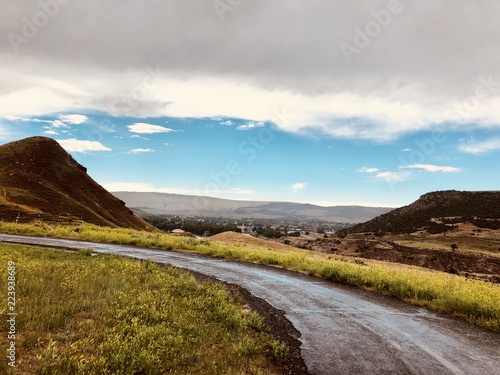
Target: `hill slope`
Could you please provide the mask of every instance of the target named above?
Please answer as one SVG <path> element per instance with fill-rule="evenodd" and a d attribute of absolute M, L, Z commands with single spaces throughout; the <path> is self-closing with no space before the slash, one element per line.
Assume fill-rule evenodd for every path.
<path fill-rule="evenodd" d="M 0 218 L 10 220 L 17 215 L 35 214 L 70 215 L 81 216 L 84 221 L 100 225 L 127 227 L 138 229 L 147 229 L 151 227 L 126 207 L 124 203 L 111 194 L 93 180 L 87 173 L 87 169 L 78 163 L 53 139 L 44 137 L 32 137 L 0 146 Z"/>
<path fill-rule="evenodd" d="M 409 233 L 422 229 L 432 232 L 446 231 L 446 228 L 452 228 L 452 224 L 467 222 L 474 224 L 480 227 L 495 229 L 500 226 L 500 191 L 482 191 L 474 192 L 449 190 L 428 193 L 421 196 L 418 200 L 411 204 L 391 211 L 364 223 L 356 225 L 339 232 L 340 235 L 349 233 L 370 232 L 390 232 L 394 234 Z"/>
<path fill-rule="evenodd" d="M 335 222 L 345 222 L 356 223 L 366 221 L 391 210 L 390 208 L 378 207 L 350 206 L 337 206 L 325 207 L 309 204 L 282 202 L 250 201 L 244 201 L 186 195 L 159 193 L 127 192 L 114 192 L 113 194 L 126 202 L 128 206 L 139 212 L 157 215 L 217 216 L 221 217 L 250 218 L 262 219 L 269 218 L 291 218 L 314 219 Z"/>

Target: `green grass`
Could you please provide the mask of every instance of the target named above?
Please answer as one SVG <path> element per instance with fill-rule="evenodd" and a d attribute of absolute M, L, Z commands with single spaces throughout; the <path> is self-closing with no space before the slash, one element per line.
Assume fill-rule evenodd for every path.
<path fill-rule="evenodd" d="M 0 362 L 0 373 L 11 374 L 214 374 L 277 374 L 283 370 L 279 362 L 287 356 L 287 347 L 264 331 L 262 320 L 257 314 L 244 310 L 241 298 L 230 294 L 221 284 L 208 282 L 199 283 L 187 272 L 146 262 L 109 255 L 92 256 L 88 249 L 77 252 L 71 252 L 18 245 L 0 244 L 0 293 L 6 297 L 7 264 L 10 260 L 16 262 L 16 306 L 18 315 L 16 320 L 17 368 L 9 369 L 5 355 Z M 7 347 L 7 303 L 1 303 L 0 308 L 1 323 L 0 344 L 3 353 Z"/>
<path fill-rule="evenodd" d="M 182 250 L 201 254 L 246 261 L 280 267 L 321 277 L 328 280 L 354 285 L 372 291 L 399 298 L 415 305 L 427 307 L 456 316 L 500 333 L 500 285 L 467 279 L 463 277 L 416 267 L 396 267 L 389 265 L 365 265 L 339 258 L 328 259 L 326 255 L 304 250 L 272 250 L 235 244 L 229 245 L 204 239 L 200 240 L 189 238 L 171 236 L 166 234 L 142 232 L 126 229 L 105 228 L 84 224 L 77 233 L 73 227 L 62 226 L 55 227 L 42 224 L 36 225 L 25 225 L 0 223 L 0 232 L 31 234 L 143 246 L 168 250 Z"/>

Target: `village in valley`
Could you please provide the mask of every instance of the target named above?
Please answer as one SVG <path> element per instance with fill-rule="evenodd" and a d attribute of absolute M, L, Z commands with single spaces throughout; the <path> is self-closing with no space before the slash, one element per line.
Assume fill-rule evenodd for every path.
<path fill-rule="evenodd" d="M 164 231 L 179 235 L 189 233 L 196 236 L 202 236 L 206 237 L 227 231 L 231 231 L 263 238 L 298 237 L 305 237 L 311 239 L 329 237 L 339 230 L 348 227 L 353 224 L 338 222 L 328 222 L 297 217 L 257 219 L 255 218 L 237 218 L 198 216 L 193 217 L 174 215 L 163 215 L 146 217 L 147 221 Z"/>

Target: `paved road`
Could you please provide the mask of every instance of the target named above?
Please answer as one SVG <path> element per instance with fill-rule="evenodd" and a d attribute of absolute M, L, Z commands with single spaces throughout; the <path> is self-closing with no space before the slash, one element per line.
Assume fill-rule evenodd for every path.
<path fill-rule="evenodd" d="M 410 306 L 397 300 L 380 296 L 349 287 L 326 282 L 316 278 L 281 270 L 239 262 L 199 256 L 190 254 L 145 249 L 125 246 L 0 234 L 0 241 L 8 241 L 73 248 L 92 248 L 95 252 L 115 254 L 169 264 L 211 276 L 226 282 L 239 285 L 248 290 L 255 296 L 265 300 L 276 308 L 284 311 L 287 317 L 301 334 L 301 353 L 310 373 L 318 375 L 349 374 L 461 374 L 465 375 L 482 374 L 500 375 L 500 335 L 476 327 L 421 308 Z"/>

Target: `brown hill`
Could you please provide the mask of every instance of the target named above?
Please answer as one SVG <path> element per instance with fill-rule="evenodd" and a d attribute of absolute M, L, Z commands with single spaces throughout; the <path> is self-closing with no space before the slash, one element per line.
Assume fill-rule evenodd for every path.
<path fill-rule="evenodd" d="M 427 193 L 411 204 L 388 212 L 373 219 L 338 232 L 340 236 L 352 233 L 370 232 L 399 234 L 410 233 L 420 230 L 424 230 L 430 233 L 440 233 L 454 229 L 454 225 L 461 223 L 469 223 L 481 228 L 500 229 L 500 191 L 479 191 L 475 192 L 450 190 Z"/>
<path fill-rule="evenodd" d="M 233 232 L 227 231 L 229 232 L 224 232 L 208 237 L 212 240 L 229 244 L 239 244 L 247 246 L 265 248 L 277 250 L 286 250 L 293 249 L 293 247 L 283 244 L 269 240 L 262 239 L 251 236 L 247 234 Z"/>
<path fill-rule="evenodd" d="M 44 137 L 32 137 L 0 146 L 0 218 L 4 220 L 11 220 L 18 215 L 25 216 L 32 214 L 44 214 L 81 217 L 86 222 L 107 226 L 128 227 L 138 229 L 150 229 L 151 226 L 135 215 L 126 207 L 124 202 L 115 197 L 98 184 L 86 173 L 87 169 L 78 163 L 53 139 Z"/>

